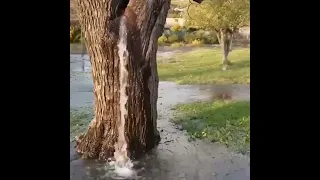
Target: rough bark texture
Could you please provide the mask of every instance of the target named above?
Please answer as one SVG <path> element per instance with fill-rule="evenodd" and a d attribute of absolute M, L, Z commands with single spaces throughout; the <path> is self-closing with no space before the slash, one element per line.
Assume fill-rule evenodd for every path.
<path fill-rule="evenodd" d="M 224 67 L 222 68 L 226 69 L 228 65 L 231 65 L 231 63 L 228 59 L 229 52 L 230 53 L 232 50 L 233 30 L 229 28 L 225 28 L 225 29 L 216 30 L 218 37 L 217 35 L 220 44 L 222 48 L 223 54 L 223 58 L 222 63 Z"/>
<path fill-rule="evenodd" d="M 119 60 L 117 44 L 119 40 L 119 21 L 120 21 L 118 8 L 121 1 L 115 0 L 77 0 L 78 12 L 80 22 L 85 37 L 85 41 L 92 66 L 92 75 L 94 83 L 95 118 L 91 123 L 87 132 L 79 137 L 77 141 L 77 151 L 85 157 L 96 158 L 104 160 L 113 156 L 114 150 L 114 146 L 117 141 L 118 133 L 118 127 L 120 123 L 119 94 Z M 159 143 L 160 139 L 156 124 L 157 116 L 158 80 L 156 59 L 157 43 L 158 37 L 162 34 L 165 21 L 170 4 L 169 0 L 150 0 L 146 1 L 140 0 L 131 0 L 123 15 L 126 17 L 126 25 L 128 29 L 127 41 L 128 59 L 127 69 L 129 73 L 129 85 L 127 89 L 128 101 L 127 105 L 128 113 L 125 125 L 125 137 L 128 144 L 129 156 L 137 156 L 149 150 Z"/>

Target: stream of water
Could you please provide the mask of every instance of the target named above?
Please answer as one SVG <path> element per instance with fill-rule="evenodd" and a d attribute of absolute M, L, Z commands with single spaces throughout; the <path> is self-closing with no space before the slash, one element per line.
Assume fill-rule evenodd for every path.
<path fill-rule="evenodd" d="M 114 165 L 114 171 L 115 177 L 122 178 L 131 178 L 135 176 L 136 172 L 132 169 L 133 165 L 131 161 L 127 155 L 127 143 L 125 137 L 125 123 L 128 112 L 126 105 L 128 101 L 128 96 L 126 93 L 126 89 L 128 85 L 128 71 L 126 68 L 128 58 L 127 41 L 127 31 L 125 23 L 127 17 L 122 16 L 120 21 L 120 25 L 119 36 L 120 37 L 118 45 L 118 52 L 120 60 L 120 73 L 119 77 L 120 87 L 120 104 L 119 102 L 120 110 L 120 125 L 118 129 L 119 134 L 117 143 L 115 145 L 115 150 L 114 154 L 115 162 L 108 163 L 110 165 Z"/>

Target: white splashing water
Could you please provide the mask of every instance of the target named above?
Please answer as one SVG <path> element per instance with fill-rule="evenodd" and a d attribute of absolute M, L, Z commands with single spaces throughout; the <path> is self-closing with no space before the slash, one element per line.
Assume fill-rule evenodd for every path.
<path fill-rule="evenodd" d="M 122 16 L 120 22 L 119 34 L 118 53 L 120 60 L 120 73 L 119 77 L 120 83 L 120 104 L 119 102 L 120 108 L 120 125 L 118 128 L 118 141 L 115 145 L 115 150 L 114 157 L 116 159 L 108 164 L 114 168 L 112 173 L 113 179 L 132 179 L 136 177 L 137 173 L 133 169 L 133 164 L 127 155 L 127 143 L 125 137 L 125 118 L 128 113 L 126 106 L 128 100 L 128 96 L 126 93 L 126 88 L 128 85 L 128 72 L 126 68 L 128 55 L 127 46 L 127 31 L 125 23 L 126 19 L 125 16 Z"/>

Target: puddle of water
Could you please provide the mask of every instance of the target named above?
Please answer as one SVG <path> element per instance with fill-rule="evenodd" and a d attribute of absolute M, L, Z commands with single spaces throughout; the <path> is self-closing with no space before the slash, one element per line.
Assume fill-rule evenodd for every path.
<path fill-rule="evenodd" d="M 198 86 L 199 91 L 211 97 L 211 100 L 232 100 L 241 101 L 245 100 L 246 101 L 250 101 L 250 85 L 233 84 L 231 85 L 204 85 Z"/>
<path fill-rule="evenodd" d="M 250 156 L 233 153 L 233 152 L 221 145 L 198 140 L 190 142 L 185 132 L 178 129 L 169 121 L 173 114 L 172 107 L 178 103 L 183 103 L 206 100 L 210 101 L 219 97 L 224 93 L 234 100 L 250 100 L 250 85 L 244 85 L 195 86 L 191 85 L 178 85 L 172 82 L 159 82 L 159 88 L 158 111 L 158 130 L 160 131 L 161 141 L 158 147 L 144 156 L 143 158 L 139 159 L 134 162 L 134 168 L 140 177 L 135 179 L 166 180 L 188 179 L 195 180 L 216 180 L 225 179 L 250 180 Z M 74 151 L 73 145 L 70 148 L 70 180 L 111 179 L 110 169 L 106 168 L 106 163 L 92 160 L 83 160 L 78 158 Z M 71 70 L 72 76 L 70 80 L 70 108 L 85 107 L 89 105 L 93 105 L 93 93 L 91 92 L 93 85 L 90 73 L 74 73 L 75 71 Z M 77 69 L 80 64 L 74 65 L 73 69 Z M 71 64 L 76 64 L 76 60 L 74 60 Z"/>
<path fill-rule="evenodd" d="M 77 55 L 73 54 L 75 55 L 70 55 L 70 71 L 73 72 L 91 72 L 91 66 L 89 58 L 89 56 L 87 55 L 81 56 L 83 55 Z"/>

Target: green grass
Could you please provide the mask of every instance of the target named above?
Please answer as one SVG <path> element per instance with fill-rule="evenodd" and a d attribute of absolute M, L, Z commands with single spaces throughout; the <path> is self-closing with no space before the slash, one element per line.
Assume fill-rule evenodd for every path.
<path fill-rule="evenodd" d="M 159 77 L 161 81 L 173 81 L 179 84 L 250 84 L 250 49 L 246 48 L 234 49 L 229 55 L 229 60 L 234 64 L 229 67 L 227 71 L 223 71 L 221 63 L 222 61 L 222 52 L 220 48 L 210 49 L 206 49 L 200 48 L 195 50 L 184 53 L 178 54 L 168 60 L 162 61 L 160 57 L 158 64 L 158 69 Z"/>
<path fill-rule="evenodd" d="M 70 42 L 70 53 L 73 54 L 81 54 L 83 51 L 83 45 L 79 43 L 73 43 L 71 44 Z M 85 49 L 84 47 L 84 52 L 87 53 L 86 47 Z"/>
<path fill-rule="evenodd" d="M 93 112 L 91 108 L 81 108 L 77 109 L 70 109 L 70 141 L 73 141 L 75 136 L 77 136 L 81 134 L 82 133 L 86 132 L 87 129 L 89 124 L 93 118 Z"/>
<path fill-rule="evenodd" d="M 174 5 L 181 7 L 185 7 L 189 5 L 190 4 L 188 0 L 171 0 L 171 4 Z M 196 4 L 195 3 L 195 2 L 192 1 L 192 3 Z"/>
<path fill-rule="evenodd" d="M 212 103 L 204 102 L 200 102 L 189 104 L 183 104 L 177 105 L 177 113 L 175 117 L 174 122 L 182 125 L 182 126 L 191 136 L 191 138 L 202 138 L 207 139 L 213 142 L 219 142 L 226 145 L 239 152 L 245 153 L 250 150 L 250 102 L 246 101 L 237 102 L 231 101 L 218 101 Z"/>

